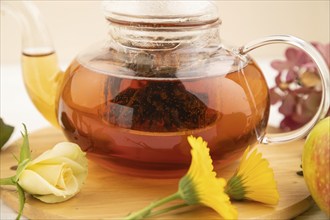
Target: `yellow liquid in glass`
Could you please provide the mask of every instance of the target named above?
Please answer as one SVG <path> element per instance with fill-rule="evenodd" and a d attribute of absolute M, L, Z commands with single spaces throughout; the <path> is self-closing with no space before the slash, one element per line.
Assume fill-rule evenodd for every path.
<path fill-rule="evenodd" d="M 56 113 L 56 106 L 58 94 L 58 89 L 62 79 L 63 75 L 58 66 L 58 63 L 56 53 L 51 53 L 36 55 L 22 54 L 22 61 L 23 77 L 26 88 L 31 99 L 36 107 L 49 122 L 54 126 L 58 127 L 58 123 Z"/>

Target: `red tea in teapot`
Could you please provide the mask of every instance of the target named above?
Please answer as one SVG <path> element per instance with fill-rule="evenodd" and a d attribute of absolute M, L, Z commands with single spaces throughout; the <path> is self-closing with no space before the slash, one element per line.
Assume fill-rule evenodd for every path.
<path fill-rule="evenodd" d="M 226 164 L 238 158 L 248 145 L 256 143 L 258 138 L 263 136 L 269 113 L 269 101 L 267 85 L 261 72 L 254 62 L 250 61 L 241 69 L 224 74 L 217 74 L 216 66 L 211 68 L 215 72 L 202 77 L 195 73 L 180 76 L 174 68 L 166 67 L 148 72 L 144 66 L 140 71 L 137 66 L 128 66 L 135 72 L 133 76 L 129 74 L 119 76 L 115 68 L 106 72 L 98 72 L 96 68 L 88 68 L 76 61 L 69 68 L 64 80 L 59 101 L 58 115 L 60 123 L 68 139 L 78 143 L 88 155 L 102 165 L 118 172 L 156 177 L 166 177 L 180 175 L 189 167 L 191 159 L 190 154 L 190 147 L 187 141 L 187 135 L 202 136 L 208 143 L 213 160 L 222 164 Z"/>
<path fill-rule="evenodd" d="M 4 1 L 4 11 L 9 10 L 9 14 L 18 14 L 24 28 L 22 45 L 24 81 L 32 101 L 49 122 L 56 126 L 60 125 L 69 140 L 78 143 L 91 159 L 106 167 L 118 172 L 141 176 L 158 177 L 172 177 L 182 175 L 190 165 L 190 147 L 187 141 L 187 135 L 200 136 L 207 141 L 215 165 L 231 163 L 241 155 L 248 145 L 252 145 L 261 141 L 265 143 L 280 143 L 304 137 L 316 123 L 329 110 L 329 72 L 329 68 L 319 54 L 311 45 L 296 37 L 285 35 L 274 35 L 258 39 L 240 47 L 228 49 L 221 41 L 220 32 L 221 19 L 215 5 L 208 1 L 191 1 L 188 8 L 185 1 L 105 1 L 102 7 L 105 18 L 109 25 L 108 35 L 101 44 L 95 45 L 80 53 L 64 74 L 60 70 L 52 44 L 42 19 L 38 19 L 38 9 L 30 2 Z M 309 54 L 319 70 L 323 97 L 318 111 L 311 121 L 295 132 L 278 135 L 264 134 L 269 112 L 269 95 L 266 82 L 260 70 L 247 53 L 261 46 L 281 42 L 296 46 Z"/>

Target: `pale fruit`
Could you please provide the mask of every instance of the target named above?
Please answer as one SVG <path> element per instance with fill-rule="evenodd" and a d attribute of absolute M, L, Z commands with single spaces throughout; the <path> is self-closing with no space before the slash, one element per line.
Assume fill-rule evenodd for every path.
<path fill-rule="evenodd" d="M 305 143 L 302 158 L 302 163 L 304 178 L 310 192 L 313 198 L 321 210 L 323 210 L 330 217 L 330 116 L 318 122 L 317 124 L 312 130 L 308 136 Z"/>

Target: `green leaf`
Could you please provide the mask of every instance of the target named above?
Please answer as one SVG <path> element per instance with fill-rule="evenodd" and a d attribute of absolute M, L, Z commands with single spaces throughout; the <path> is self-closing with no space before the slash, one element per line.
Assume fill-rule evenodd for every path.
<path fill-rule="evenodd" d="M 18 220 L 21 218 L 26 199 L 24 189 L 18 184 L 18 180 L 21 174 L 29 163 L 31 159 L 30 147 L 29 146 L 28 133 L 25 125 L 23 123 L 24 131 L 24 135 L 22 132 L 23 140 L 20 150 L 20 157 L 18 163 L 18 167 L 16 173 L 16 175 L 12 177 L 0 179 L 0 185 L 14 185 L 16 186 L 19 198 L 19 207 L 18 214 L 16 218 Z"/>
<path fill-rule="evenodd" d="M 24 133 L 21 133 L 23 138 L 23 141 L 20 150 L 20 156 L 16 173 L 14 180 L 16 182 L 17 182 L 19 178 L 21 173 L 26 167 L 31 159 L 31 155 L 30 151 L 28 135 L 27 129 L 24 123 L 23 125 L 24 129 Z"/>
<path fill-rule="evenodd" d="M 2 118 L 0 118 L 0 150 L 9 139 L 14 130 L 14 127 L 13 127 L 9 125 L 5 124 Z"/>
<path fill-rule="evenodd" d="M 29 163 L 30 159 L 25 159 L 25 160 L 19 163 L 17 169 L 16 174 L 14 178 L 14 181 L 17 182 L 21 174 L 25 169 L 28 164 L 28 161 Z"/>
<path fill-rule="evenodd" d="M 29 143 L 27 128 L 26 128 L 25 124 L 23 124 L 24 130 L 24 134 L 21 132 L 23 138 L 23 142 L 21 146 L 20 153 L 20 155 L 19 164 L 26 160 L 26 159 L 30 160 L 31 158 Z"/>
<path fill-rule="evenodd" d="M 19 197 L 19 204 L 18 217 L 17 215 L 16 220 L 19 220 L 22 214 L 26 198 L 25 197 L 25 193 L 22 187 L 17 183 L 16 184 L 16 185 Z"/>

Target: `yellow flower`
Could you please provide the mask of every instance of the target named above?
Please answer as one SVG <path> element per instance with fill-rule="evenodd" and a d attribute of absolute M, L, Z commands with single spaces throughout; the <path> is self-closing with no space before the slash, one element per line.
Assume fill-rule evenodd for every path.
<path fill-rule="evenodd" d="M 151 203 L 151 204 L 140 210 L 132 213 L 125 217 L 125 220 L 132 220 L 143 219 L 147 217 L 151 217 L 184 207 L 191 205 L 198 204 L 204 205 L 213 209 L 225 219 L 237 219 L 238 213 L 234 206 L 231 205 L 229 196 L 224 191 L 226 184 L 226 180 L 222 178 L 216 178 L 216 174 L 213 170 L 212 160 L 209 154 L 209 149 L 206 142 L 201 137 L 195 138 L 192 136 L 188 136 L 188 141 L 192 148 L 191 152 L 192 158 L 191 164 L 187 174 L 180 179 L 178 190 L 177 192 L 157 201 Z M 181 203 L 161 209 L 158 207 L 175 200 L 183 200 L 183 203 Z"/>
<path fill-rule="evenodd" d="M 33 160 L 29 162 L 18 176 L 18 183 L 24 190 L 26 192 L 38 199 L 46 203 L 56 203 L 65 201 L 76 195 L 81 189 L 87 177 L 88 171 L 88 162 L 86 157 L 86 153 L 83 152 L 78 145 L 70 142 L 62 142 L 57 144 L 51 149 L 46 151 Z"/>
<path fill-rule="evenodd" d="M 55 203 L 67 200 L 77 194 L 80 190 L 87 176 L 88 170 L 88 162 L 84 152 L 82 152 L 78 145 L 68 142 L 57 143 L 53 148 L 45 152 L 33 160 L 31 159 L 31 155 L 27 130 L 25 125 L 23 124 L 24 127 L 23 140 L 20 150 L 20 156 L 18 162 L 16 173 L 14 176 L 0 179 L 0 185 L 15 185 L 18 193 L 19 201 L 18 215 L 16 219 L 20 219 L 22 214 L 26 198 L 24 193 L 28 193 L 36 198 L 46 203 Z"/>
<path fill-rule="evenodd" d="M 231 204 L 229 196 L 224 192 L 226 181 L 221 178 L 217 179 L 216 174 L 213 170 L 212 160 L 209 154 L 209 149 L 206 142 L 200 137 L 196 138 L 189 136 L 188 141 L 192 148 L 191 152 L 192 158 L 191 165 L 186 175 L 180 180 L 179 187 L 179 193 L 182 199 L 186 201 L 186 203 L 190 205 L 195 204 L 202 204 L 211 208 L 215 210 L 219 214 L 226 219 L 236 219 L 238 214 L 236 209 Z"/>
<path fill-rule="evenodd" d="M 269 163 L 266 159 L 262 158 L 262 154 L 257 152 L 257 150 L 255 150 L 247 157 L 250 150 L 249 146 L 244 153 L 238 168 L 232 178 L 228 182 L 226 189 L 226 193 L 233 199 L 240 200 L 246 199 L 261 202 L 266 204 L 275 205 L 279 202 L 279 195 L 276 182 L 275 182 L 273 170 L 269 167 Z"/>

